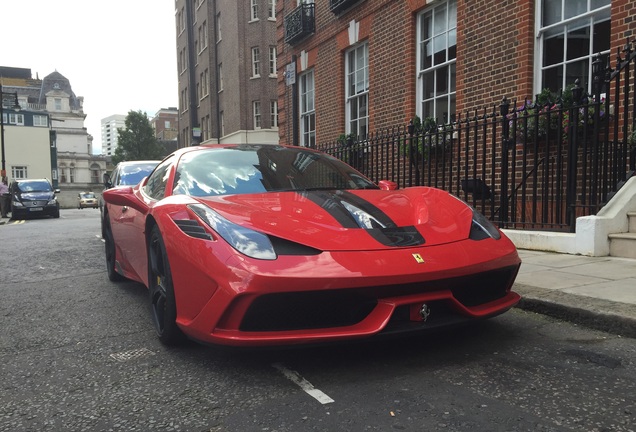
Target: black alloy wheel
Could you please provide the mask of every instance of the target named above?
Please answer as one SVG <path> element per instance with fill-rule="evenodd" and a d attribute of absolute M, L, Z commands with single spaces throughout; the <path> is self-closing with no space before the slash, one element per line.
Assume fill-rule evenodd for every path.
<path fill-rule="evenodd" d="M 108 213 L 104 216 L 103 227 L 103 235 L 105 246 L 105 256 L 106 260 L 107 272 L 109 280 L 113 282 L 117 282 L 121 281 L 125 279 L 122 275 L 117 272 L 115 268 L 116 264 L 115 255 L 116 257 L 115 248 L 115 244 L 113 236 Z"/>
<path fill-rule="evenodd" d="M 183 341 L 185 337 L 177 325 L 176 320 L 176 304 L 170 267 L 164 243 L 159 229 L 156 225 L 151 229 L 150 240 L 148 246 L 148 263 L 149 271 L 148 285 L 151 304 L 153 322 L 158 337 L 161 342 L 166 345 L 175 345 Z"/>

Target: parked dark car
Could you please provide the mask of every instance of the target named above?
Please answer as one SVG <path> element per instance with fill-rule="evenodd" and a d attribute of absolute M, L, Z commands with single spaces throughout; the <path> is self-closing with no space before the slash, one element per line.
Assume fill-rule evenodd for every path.
<path fill-rule="evenodd" d="M 144 178 L 150 174 L 160 161 L 156 160 L 143 160 L 141 161 L 127 161 L 118 163 L 111 173 L 104 174 L 104 191 L 108 190 L 115 187 L 126 186 L 133 186 L 139 183 Z M 103 234 L 104 208 L 104 202 L 102 197 L 100 196 L 99 202 L 100 214 L 102 226 L 102 236 Z"/>
<path fill-rule="evenodd" d="M 21 179 L 13 182 L 10 186 L 12 219 L 23 219 L 34 216 L 50 216 L 56 218 L 60 217 L 59 203 L 56 198 L 55 194 L 59 193 L 60 189 L 54 189 L 48 179 Z"/>

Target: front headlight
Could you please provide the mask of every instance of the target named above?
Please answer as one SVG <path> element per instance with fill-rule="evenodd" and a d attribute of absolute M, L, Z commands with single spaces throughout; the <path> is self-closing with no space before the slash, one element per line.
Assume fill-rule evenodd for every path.
<path fill-rule="evenodd" d="M 488 238 L 492 238 L 496 240 L 501 239 L 501 233 L 486 217 L 476 210 L 472 208 L 473 214 L 471 228 L 469 237 L 474 240 L 480 240 Z"/>
<path fill-rule="evenodd" d="M 14 199 L 12 203 L 14 207 L 23 207 L 23 204 L 19 201 L 15 199 Z"/>
<path fill-rule="evenodd" d="M 57 202 L 56 199 L 52 199 L 48 201 L 47 204 L 48 205 L 56 205 Z"/>
<path fill-rule="evenodd" d="M 267 260 L 275 260 L 277 257 L 272 244 L 266 235 L 238 225 L 226 219 L 208 207 L 201 204 L 195 204 L 187 206 L 196 214 L 212 229 L 236 250 L 252 258 Z"/>

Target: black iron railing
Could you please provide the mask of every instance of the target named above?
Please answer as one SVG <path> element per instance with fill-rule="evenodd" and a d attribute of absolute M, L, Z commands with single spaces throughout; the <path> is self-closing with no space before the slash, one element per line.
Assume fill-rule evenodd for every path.
<path fill-rule="evenodd" d="M 316 147 L 347 162 L 374 181 L 392 180 L 402 187 L 422 185 L 441 188 L 460 197 L 478 209 L 502 228 L 565 231 L 574 232 L 576 217 L 596 214 L 629 177 L 633 175 L 636 155 L 636 130 L 634 84 L 636 53 L 628 43 L 614 70 L 609 68 L 605 58 L 597 58 L 594 64 L 594 75 L 601 78 L 592 95 L 586 94 L 577 82 L 566 97 L 563 91 L 553 100 L 537 98 L 533 101 L 511 102 L 504 98 L 499 106 L 460 115 L 451 123 L 441 124 L 429 119 L 376 132 L 364 137 L 354 137 L 320 145 Z"/>
<path fill-rule="evenodd" d="M 289 44 L 294 44 L 314 33 L 315 27 L 314 4 L 302 4 L 296 8 L 290 13 L 284 17 L 285 42 Z"/>

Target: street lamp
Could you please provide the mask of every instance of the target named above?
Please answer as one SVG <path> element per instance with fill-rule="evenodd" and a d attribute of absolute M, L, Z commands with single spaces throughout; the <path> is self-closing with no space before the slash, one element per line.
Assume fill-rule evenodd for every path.
<path fill-rule="evenodd" d="M 5 141 L 4 136 L 4 109 L 6 103 L 7 107 L 17 111 L 21 108 L 18 103 L 18 98 L 17 93 L 4 93 L 0 83 L 0 136 L 1 158 L 1 166 L 0 177 L 4 178 L 6 174 Z"/>

